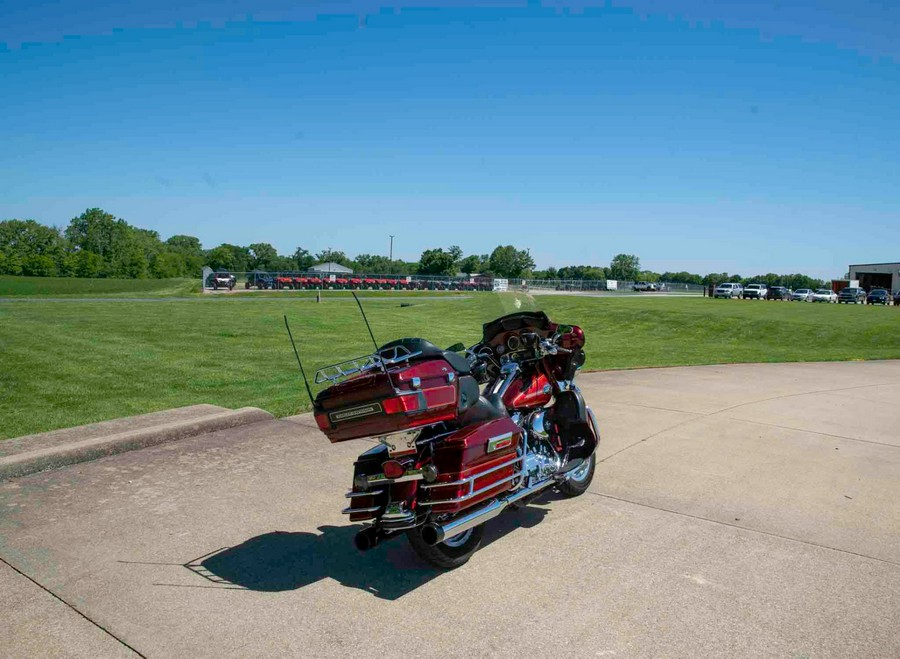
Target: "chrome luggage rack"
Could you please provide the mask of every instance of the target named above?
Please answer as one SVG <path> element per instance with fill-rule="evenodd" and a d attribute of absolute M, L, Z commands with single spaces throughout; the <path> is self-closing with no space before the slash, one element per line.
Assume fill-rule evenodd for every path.
<path fill-rule="evenodd" d="M 426 490 L 432 490 L 436 488 L 468 486 L 468 492 L 460 497 L 441 499 L 433 499 L 418 502 L 418 506 L 434 506 L 448 504 L 462 503 L 511 481 L 524 475 L 524 457 L 518 455 L 507 461 L 462 479 L 448 482 L 436 482 L 420 485 L 419 487 Z M 512 475 L 503 478 L 475 490 L 475 481 L 482 477 L 508 467 L 513 467 L 514 471 Z"/>
<path fill-rule="evenodd" d="M 406 361 L 422 354 L 421 351 L 414 352 L 401 345 L 396 345 L 365 356 L 326 366 L 316 371 L 315 378 L 315 384 L 333 383 L 348 377 L 374 370 L 385 371 L 387 367 Z"/>

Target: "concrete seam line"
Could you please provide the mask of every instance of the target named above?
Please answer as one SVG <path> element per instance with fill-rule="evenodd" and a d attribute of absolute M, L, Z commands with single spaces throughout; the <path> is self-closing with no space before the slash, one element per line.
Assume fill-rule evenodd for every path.
<path fill-rule="evenodd" d="M 900 568 L 900 562 L 876 557 L 811 541 L 805 540 L 763 530 L 752 528 L 714 519 L 639 502 L 603 493 L 587 491 L 586 493 L 602 498 L 606 498 L 633 505 L 647 508 L 696 520 L 758 534 L 807 545 L 818 548 L 846 554 L 891 565 Z"/>
<path fill-rule="evenodd" d="M 781 425 L 736 417 L 728 417 L 729 419 L 761 426 L 793 431 L 801 433 L 812 434 L 834 439 L 863 443 L 886 447 L 894 449 L 900 449 L 900 445 L 886 443 L 877 441 L 834 434 L 820 431 Z"/>
<path fill-rule="evenodd" d="M 272 414 L 257 408 L 247 407 L 195 419 L 191 419 L 99 437 L 7 456 L 0 460 L 0 480 L 15 478 L 37 472 L 89 461 L 116 454 L 148 447 L 272 419 Z"/>
<path fill-rule="evenodd" d="M 146 656 L 137 650 L 132 646 L 92 619 L 76 607 L 30 576 L 10 563 L 1 556 L 0 561 L 15 572 L 34 584 L 42 590 L 80 616 L 91 624 L 96 627 L 122 645 L 126 647 L 138 656 L 146 659 Z"/>

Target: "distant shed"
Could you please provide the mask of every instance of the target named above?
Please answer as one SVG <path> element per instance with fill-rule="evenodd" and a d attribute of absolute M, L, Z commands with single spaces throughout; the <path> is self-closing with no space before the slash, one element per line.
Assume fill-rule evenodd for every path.
<path fill-rule="evenodd" d="M 883 288 L 893 292 L 900 290 L 900 262 L 892 263 L 858 264 L 848 266 L 849 280 L 858 280 L 861 287 L 869 291 L 875 288 Z"/>
<path fill-rule="evenodd" d="M 331 262 L 315 264 L 306 271 L 310 274 L 353 274 L 353 270 L 337 263 Z"/>

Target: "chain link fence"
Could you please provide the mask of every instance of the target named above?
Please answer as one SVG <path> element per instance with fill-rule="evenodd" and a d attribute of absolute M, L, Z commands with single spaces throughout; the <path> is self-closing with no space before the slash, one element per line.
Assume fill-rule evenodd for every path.
<path fill-rule="evenodd" d="M 584 292 L 618 294 L 650 293 L 703 296 L 704 286 L 699 284 L 691 284 L 672 282 L 641 282 L 614 280 L 563 280 L 528 279 L 524 280 L 509 280 L 534 292 L 545 291 Z"/>
<path fill-rule="evenodd" d="M 203 288 L 211 290 L 383 290 L 486 291 L 571 292 L 622 294 L 651 293 L 681 295 L 703 295 L 703 285 L 668 282 L 641 282 L 602 280 L 507 279 L 484 276 L 461 275 L 456 277 L 421 275 L 289 272 L 215 272 L 206 266 L 203 272 Z"/>
<path fill-rule="evenodd" d="M 265 272 L 261 271 L 245 272 L 215 272 L 209 268 L 204 268 L 202 288 L 209 290 L 233 289 L 254 290 L 421 290 L 444 291 L 494 291 L 495 279 L 490 277 L 454 277 L 421 275 L 321 273 L 297 272 Z"/>

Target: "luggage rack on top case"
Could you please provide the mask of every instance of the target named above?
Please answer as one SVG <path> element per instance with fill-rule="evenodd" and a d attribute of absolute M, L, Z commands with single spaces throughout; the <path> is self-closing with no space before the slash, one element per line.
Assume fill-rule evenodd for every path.
<path fill-rule="evenodd" d="M 315 384 L 334 383 L 344 378 L 363 373 L 376 369 L 383 371 L 389 366 L 404 362 L 422 354 L 421 351 L 411 351 L 402 345 L 398 345 L 379 350 L 375 353 L 324 367 L 316 371 L 315 378 Z"/>

